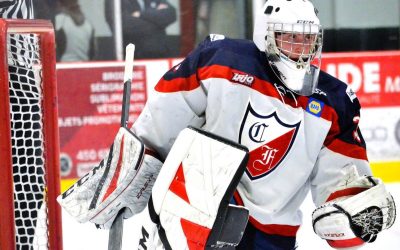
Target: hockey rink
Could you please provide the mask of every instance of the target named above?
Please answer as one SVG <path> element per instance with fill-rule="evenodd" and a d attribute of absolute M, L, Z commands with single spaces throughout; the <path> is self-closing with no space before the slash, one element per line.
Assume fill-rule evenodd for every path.
<path fill-rule="evenodd" d="M 64 250 L 107 250 L 108 242 L 108 231 L 99 229 L 96 229 L 92 223 L 80 224 L 73 220 L 68 214 L 63 211 L 63 240 Z M 311 224 L 311 214 L 314 208 L 309 195 L 302 207 L 304 218 L 304 222 L 298 233 L 298 250 L 327 250 L 331 249 L 327 243 L 314 234 Z M 362 248 L 368 250 L 396 250 L 400 249 L 400 220 L 398 217 L 391 229 L 386 230 L 379 234 L 376 242 L 369 244 Z M 139 227 L 141 224 L 139 215 L 124 221 L 123 249 L 135 249 L 139 235 Z M 398 208 L 400 206 L 400 183 L 391 183 L 386 185 L 393 196 Z"/>

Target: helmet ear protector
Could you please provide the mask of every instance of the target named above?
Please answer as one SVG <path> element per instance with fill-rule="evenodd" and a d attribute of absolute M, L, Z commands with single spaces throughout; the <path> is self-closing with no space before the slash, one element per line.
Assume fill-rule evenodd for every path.
<path fill-rule="evenodd" d="M 314 6 L 308 0 L 294 0 L 290 1 L 274 0 L 268 0 L 259 14 L 256 17 L 255 27 L 253 36 L 253 40 L 259 49 L 266 52 L 267 56 L 268 62 L 276 76 L 291 90 L 297 94 L 307 96 L 313 94 L 317 85 L 320 68 L 321 58 L 323 33 Z"/>

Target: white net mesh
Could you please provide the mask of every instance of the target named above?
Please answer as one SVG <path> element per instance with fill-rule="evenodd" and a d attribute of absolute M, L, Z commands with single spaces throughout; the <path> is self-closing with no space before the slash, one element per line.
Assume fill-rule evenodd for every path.
<path fill-rule="evenodd" d="M 8 34 L 8 42 L 9 86 L 10 104 L 11 124 L 13 177 L 14 181 L 14 195 L 16 238 L 16 249 L 48 249 L 47 240 L 48 235 L 47 210 L 45 199 L 46 195 L 45 171 L 44 160 L 43 119 L 42 100 L 43 96 L 42 89 L 42 64 L 40 58 L 39 36 L 32 34 Z"/>

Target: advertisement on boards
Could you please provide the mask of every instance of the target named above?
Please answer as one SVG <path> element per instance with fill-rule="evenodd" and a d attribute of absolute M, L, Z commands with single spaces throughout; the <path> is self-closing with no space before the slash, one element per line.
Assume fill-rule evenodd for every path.
<path fill-rule="evenodd" d="M 94 67 L 90 65 L 81 64 L 77 67 L 71 67 L 67 65 L 57 69 L 58 84 L 60 143 L 61 178 L 78 178 L 84 175 L 95 166 L 106 156 L 116 134 L 120 126 L 122 105 L 124 70 L 123 65 Z M 146 67 L 142 65 L 135 67 L 133 77 L 131 88 L 131 97 L 129 119 L 130 125 L 135 120 L 142 110 L 147 99 L 146 82 Z"/>
<path fill-rule="evenodd" d="M 361 52 L 359 53 L 349 53 L 327 54 L 322 60 L 322 70 L 338 78 L 351 86 L 361 103 L 363 108 L 393 107 L 394 106 L 400 107 L 400 52 Z"/>
<path fill-rule="evenodd" d="M 347 83 L 357 95 L 362 107 L 361 117 L 359 125 L 367 145 L 368 156 L 371 163 L 382 162 L 395 162 L 400 163 L 400 75 L 400 52 L 361 52 L 359 53 L 343 53 L 327 54 L 323 59 L 322 69 L 332 75 Z"/>
<path fill-rule="evenodd" d="M 120 124 L 122 101 L 123 63 L 117 62 L 58 64 L 57 68 L 59 108 L 60 143 L 62 179 L 75 179 L 81 177 L 102 160 L 107 153 Z M 359 125 L 366 141 L 369 160 L 372 165 L 379 163 L 380 168 L 387 163 L 392 167 L 400 167 L 400 52 L 359 52 L 355 53 L 340 53 L 324 54 L 321 68 L 349 85 L 356 94 L 362 106 L 361 119 Z M 134 77 L 132 85 L 130 112 L 130 125 L 134 121 L 141 111 L 148 97 L 152 95 L 153 89 L 156 83 L 167 70 L 182 60 L 180 57 L 171 59 L 146 60 L 135 62 Z"/>

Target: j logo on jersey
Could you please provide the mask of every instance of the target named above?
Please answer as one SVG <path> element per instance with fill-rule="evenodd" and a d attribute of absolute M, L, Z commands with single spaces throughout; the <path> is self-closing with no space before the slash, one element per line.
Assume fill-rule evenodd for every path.
<path fill-rule="evenodd" d="M 276 112 L 274 112 L 268 115 L 260 115 L 249 104 L 242 122 L 239 137 L 239 143 L 248 147 L 250 153 L 249 160 L 246 171 L 247 175 L 253 180 L 266 176 L 278 167 L 281 162 L 283 161 L 290 150 L 296 137 L 300 122 L 293 124 L 288 124 L 279 119 Z"/>

